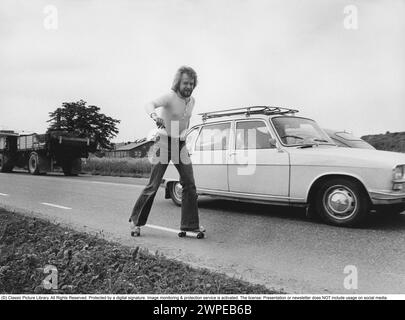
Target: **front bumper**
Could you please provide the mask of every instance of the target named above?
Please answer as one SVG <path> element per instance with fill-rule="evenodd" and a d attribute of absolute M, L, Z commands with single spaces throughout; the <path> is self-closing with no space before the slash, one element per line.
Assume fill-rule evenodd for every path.
<path fill-rule="evenodd" d="M 394 192 L 377 192 L 371 191 L 373 192 L 369 192 L 371 200 L 371 202 L 375 205 L 385 205 L 400 204 L 404 204 L 405 206 L 405 193 L 401 192 L 402 193 Z"/>

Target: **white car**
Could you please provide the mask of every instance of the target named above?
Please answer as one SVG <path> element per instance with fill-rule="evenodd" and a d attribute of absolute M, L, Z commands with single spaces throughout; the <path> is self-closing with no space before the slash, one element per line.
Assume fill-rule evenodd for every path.
<path fill-rule="evenodd" d="M 386 208 L 388 212 L 402 212 L 405 208 L 405 154 L 368 149 L 346 148 L 339 148 L 314 120 L 297 116 L 297 110 L 274 107 L 250 107 L 206 113 L 202 114 L 203 123 L 193 126 L 187 133 L 186 143 L 193 166 L 195 180 L 198 194 L 237 200 L 282 205 L 307 207 L 307 213 L 316 213 L 327 223 L 340 226 L 356 226 L 367 217 L 372 208 Z M 166 198 L 171 198 L 176 204 L 181 205 L 182 191 L 178 173 L 171 163 L 165 175 Z"/>

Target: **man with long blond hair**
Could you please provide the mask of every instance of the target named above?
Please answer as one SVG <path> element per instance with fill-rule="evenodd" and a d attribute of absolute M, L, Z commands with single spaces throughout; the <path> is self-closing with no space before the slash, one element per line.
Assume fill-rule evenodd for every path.
<path fill-rule="evenodd" d="M 185 146 L 184 134 L 188 128 L 195 101 L 191 95 L 197 84 L 197 73 L 190 67 L 182 66 L 177 70 L 170 92 L 147 104 L 145 108 L 150 117 L 154 120 L 159 130 L 159 135 L 158 139 L 159 147 L 157 152 L 158 160 L 153 164 L 149 182 L 144 189 L 136 202 L 129 220 L 131 225 L 131 236 L 140 236 L 140 228 L 145 225 L 151 209 L 154 198 L 159 187 L 170 160 L 173 162 L 180 175 L 180 181 L 182 185 L 182 196 L 181 219 L 180 231 L 193 231 L 198 232 L 203 230 L 199 223 L 196 188 L 191 161 Z M 156 109 L 161 107 L 161 112 L 159 116 L 156 112 Z"/>

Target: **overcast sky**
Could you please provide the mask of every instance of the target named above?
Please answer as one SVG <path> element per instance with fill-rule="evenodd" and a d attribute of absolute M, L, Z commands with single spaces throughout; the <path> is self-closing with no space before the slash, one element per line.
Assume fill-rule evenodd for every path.
<path fill-rule="evenodd" d="M 349 130 L 358 135 L 401 131 L 405 130 L 405 0 L 399 0 L 248 0 L 74 0 L 66 1 L 46 0 L 0 0 L 0 129 L 13 129 L 45 133 L 47 126 L 48 114 L 65 102 L 84 100 L 101 108 L 101 112 L 120 120 L 120 133 L 114 141 L 127 141 L 146 136 L 154 126 L 142 108 L 146 102 L 168 91 L 177 68 L 182 65 L 191 65 L 199 74 L 199 84 L 194 93 L 196 104 L 192 123 L 199 121 L 198 112 L 252 105 L 271 105 L 298 108 L 302 115 L 315 119 L 324 127 Z M 358 29 L 346 29 L 344 22 L 348 15 L 343 12 L 346 5 L 355 5 L 358 11 Z M 52 5 L 58 10 L 58 29 L 46 29 L 43 20 L 49 18 L 49 12 L 44 12 L 46 5 Z"/>

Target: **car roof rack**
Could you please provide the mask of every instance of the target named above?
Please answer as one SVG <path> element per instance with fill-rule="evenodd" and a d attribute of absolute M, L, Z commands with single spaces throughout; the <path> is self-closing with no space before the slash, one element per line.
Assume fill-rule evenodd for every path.
<path fill-rule="evenodd" d="M 222 110 L 215 111 L 211 112 L 202 113 L 198 114 L 201 115 L 204 122 L 205 120 L 212 118 L 216 118 L 226 116 L 236 115 L 240 114 L 244 114 L 248 117 L 253 114 L 275 115 L 278 114 L 293 114 L 299 112 L 298 110 L 294 109 L 286 108 L 282 107 L 264 106 L 252 106 L 250 107 L 238 108 Z"/>

